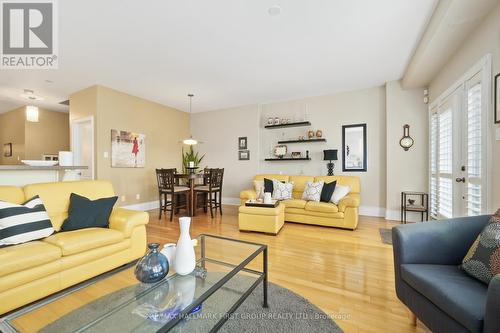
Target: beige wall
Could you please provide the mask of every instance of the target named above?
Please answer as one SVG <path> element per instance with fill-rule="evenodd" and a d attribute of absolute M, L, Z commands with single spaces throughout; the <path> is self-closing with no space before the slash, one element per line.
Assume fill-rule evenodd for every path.
<path fill-rule="evenodd" d="M 66 151 L 70 149 L 69 145 L 70 141 L 69 136 L 69 115 L 66 113 L 51 111 L 39 108 L 39 122 L 25 122 L 25 159 L 41 159 L 43 154 L 58 154 L 59 151 Z"/>
<path fill-rule="evenodd" d="M 429 90 L 431 101 L 434 100 L 463 75 L 484 56 L 489 53 L 492 55 L 492 60 L 493 76 L 500 72 L 500 3 L 485 19 L 482 23 L 467 39 L 464 43 L 433 80 L 430 85 Z M 493 114 L 490 121 L 492 130 L 491 137 L 493 145 L 492 154 L 493 158 L 492 175 L 491 181 L 492 185 L 492 211 L 500 206 L 500 166 L 500 141 L 495 141 L 495 130 L 499 129 L 500 125 L 493 125 Z"/>
<path fill-rule="evenodd" d="M 25 108 L 23 107 L 4 113 L 0 114 L 0 135 L 1 153 L 0 160 L 1 164 L 20 164 L 22 159 L 24 159 L 25 143 Z M 12 143 L 12 147 L 13 153 L 12 157 L 3 157 L 3 145 L 6 143 Z"/>
<path fill-rule="evenodd" d="M 221 167 L 225 168 L 223 192 L 224 201 L 227 203 L 239 203 L 239 193 L 243 188 L 247 188 L 251 186 L 253 177 L 259 170 L 259 114 L 257 105 L 253 105 L 210 112 L 197 113 L 192 115 L 191 127 L 194 137 L 204 142 L 194 148 L 204 154 L 206 154 L 201 166 L 216 167 Z M 250 160 L 246 161 L 238 161 L 238 137 L 247 137 L 248 141 L 248 147 L 250 151 Z"/>
<path fill-rule="evenodd" d="M 13 142 L 13 156 L 8 158 L 1 156 L 1 164 L 19 164 L 22 159 L 41 159 L 43 154 L 57 154 L 60 150 L 69 150 L 69 115 L 65 113 L 57 112 L 39 108 L 39 122 L 35 123 L 26 121 L 25 114 L 25 108 L 24 106 L 0 115 L 0 138 L 2 149 L 4 143 Z"/>
<path fill-rule="evenodd" d="M 70 100 L 70 119 L 76 119 L 91 115 L 95 116 L 95 144 L 96 178 L 112 181 L 116 192 L 120 197 L 125 196 L 125 201 L 121 201 L 120 205 L 128 205 L 149 202 L 158 200 L 155 168 L 181 167 L 181 144 L 178 142 L 189 135 L 189 114 L 152 102 L 108 88 L 100 86 L 94 86 L 71 95 Z M 146 168 L 111 168 L 111 129 L 126 130 L 146 135 Z M 136 194 L 140 194 L 140 199 L 136 199 Z M 103 156 L 108 153 L 108 159 Z"/>
<path fill-rule="evenodd" d="M 400 195 L 402 191 L 428 191 L 428 120 L 427 105 L 423 103 L 423 89 L 415 89 L 403 90 L 400 80 L 386 83 L 386 116 L 387 122 L 386 127 L 387 139 L 386 186 L 386 219 L 399 220 L 400 216 Z M 414 140 L 414 145 L 406 152 L 398 143 L 403 135 L 403 127 L 406 123 L 410 125 L 410 135 Z M 409 213 L 408 220 L 420 220 L 419 213 L 413 214 Z"/>
<path fill-rule="evenodd" d="M 235 201 L 239 196 L 239 191 L 251 186 L 251 180 L 256 173 L 276 173 L 321 175 L 326 173 L 326 162 L 322 160 L 322 150 L 329 148 L 339 149 L 339 158 L 342 144 L 341 125 L 360 123 L 367 123 L 368 147 L 368 172 L 358 173 L 343 173 L 340 160 L 336 163 L 335 174 L 351 174 L 361 177 L 363 213 L 371 215 L 384 215 L 386 200 L 385 180 L 386 176 L 385 121 L 385 90 L 383 86 L 351 92 L 262 105 L 254 105 L 210 112 L 193 114 L 191 123 L 193 135 L 206 142 L 198 147 L 200 151 L 207 154 L 206 160 L 207 164 L 226 168 L 228 176 L 224 180 L 224 196 L 227 202 Z M 289 151 L 309 151 L 313 161 L 269 162 L 264 161 L 270 154 L 277 141 L 282 139 L 306 134 L 308 127 L 268 130 L 263 128 L 269 116 L 300 119 L 305 117 L 307 111 L 307 118 L 312 124 L 311 129 L 322 129 L 328 143 L 294 144 L 288 145 Z M 238 136 L 248 136 L 251 161 L 238 161 L 237 148 L 237 140 Z"/>

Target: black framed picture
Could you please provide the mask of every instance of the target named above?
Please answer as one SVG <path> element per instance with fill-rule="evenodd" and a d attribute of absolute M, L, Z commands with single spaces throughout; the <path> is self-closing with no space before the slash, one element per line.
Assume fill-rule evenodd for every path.
<path fill-rule="evenodd" d="M 12 157 L 12 143 L 5 143 L 3 147 L 3 156 L 6 157 Z"/>
<path fill-rule="evenodd" d="M 247 144 L 247 137 L 239 137 L 238 140 L 238 149 L 240 150 L 244 150 L 248 149 Z"/>
<path fill-rule="evenodd" d="M 496 124 L 500 123 L 500 73 L 495 76 L 494 93 L 494 106 L 495 118 L 495 122 Z"/>
<path fill-rule="evenodd" d="M 367 128 L 366 124 L 354 124 L 352 125 L 346 125 L 342 126 L 342 152 L 343 156 L 342 161 L 342 168 L 344 172 L 367 172 L 367 135 L 366 137 Z"/>
<path fill-rule="evenodd" d="M 250 160 L 250 151 L 248 150 L 243 150 L 238 152 L 238 156 L 239 160 Z"/>

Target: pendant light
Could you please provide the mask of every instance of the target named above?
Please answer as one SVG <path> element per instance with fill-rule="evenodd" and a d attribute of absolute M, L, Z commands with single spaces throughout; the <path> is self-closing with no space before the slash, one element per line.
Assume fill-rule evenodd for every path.
<path fill-rule="evenodd" d="M 185 139 L 181 142 L 186 145 L 194 145 L 198 144 L 198 141 L 196 139 L 195 140 L 191 134 L 190 137 L 186 139 Z M 191 116 L 192 112 L 192 98 L 195 96 L 191 93 L 187 95 L 189 98 L 189 113 Z"/>
<path fill-rule="evenodd" d="M 29 122 L 39 122 L 39 108 L 36 106 L 32 105 L 28 105 L 27 107 L 26 105 L 26 120 Z"/>

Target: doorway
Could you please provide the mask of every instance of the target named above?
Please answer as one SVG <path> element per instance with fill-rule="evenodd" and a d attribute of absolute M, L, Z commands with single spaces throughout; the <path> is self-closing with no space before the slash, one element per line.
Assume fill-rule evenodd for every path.
<path fill-rule="evenodd" d="M 74 155 L 74 164 L 80 166 L 88 166 L 88 169 L 79 170 L 79 175 L 81 180 L 93 180 L 95 175 L 94 168 L 95 168 L 94 161 L 94 121 L 93 116 L 87 117 L 71 121 L 71 149 Z"/>
<path fill-rule="evenodd" d="M 445 93 L 436 100 L 429 108 L 430 131 L 430 203 L 431 217 L 437 219 L 464 216 L 474 216 L 488 213 L 490 192 L 489 178 L 490 170 L 490 139 L 491 63 L 490 56 L 486 56 Z"/>

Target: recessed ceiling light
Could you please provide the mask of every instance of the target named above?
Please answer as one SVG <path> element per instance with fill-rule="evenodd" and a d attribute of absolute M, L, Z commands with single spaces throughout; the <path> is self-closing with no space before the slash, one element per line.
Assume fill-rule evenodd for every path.
<path fill-rule="evenodd" d="M 281 11 L 281 7 L 278 5 L 273 5 L 275 6 L 271 6 L 268 10 L 268 14 L 271 16 L 276 16 L 280 15 Z"/>
<path fill-rule="evenodd" d="M 55 82 L 53 81 L 48 79 L 44 81 L 47 83 L 51 83 L 50 84 Z"/>

